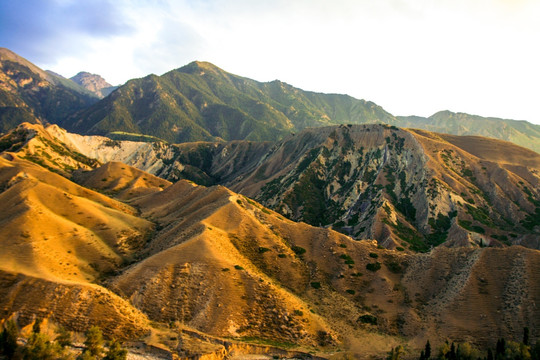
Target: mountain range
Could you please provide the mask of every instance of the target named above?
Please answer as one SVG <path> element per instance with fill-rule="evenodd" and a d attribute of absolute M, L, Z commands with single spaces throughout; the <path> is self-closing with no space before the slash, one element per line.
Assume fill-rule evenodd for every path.
<path fill-rule="evenodd" d="M 227 73 L 209 63 L 195 62 L 162 75 L 131 80 L 100 99 L 106 84 L 101 77 L 82 73 L 73 80 L 42 70 L 8 50 L 0 48 L 0 201 L 4 206 L 0 216 L 0 323 L 14 318 L 25 337 L 38 319 L 43 319 L 48 332 L 59 326 L 79 334 L 97 324 L 106 337 L 124 340 L 132 356 L 150 358 L 224 358 L 260 356 L 271 358 L 379 358 L 400 344 L 412 359 L 429 339 L 434 349 L 448 341 L 467 342 L 482 348 L 493 347 L 497 339 L 520 340 L 526 327 L 532 340 L 540 338 L 540 204 L 539 126 L 525 122 L 481 117 L 444 111 L 427 118 L 395 117 L 376 104 L 346 96 L 307 92 L 278 81 L 263 83 Z"/>
<path fill-rule="evenodd" d="M 345 124 L 383 123 L 400 127 L 416 128 L 457 135 L 479 135 L 510 141 L 538 152 L 540 151 L 540 126 L 528 122 L 492 118 L 442 111 L 428 118 L 414 116 L 396 117 L 372 102 L 358 99 L 345 95 L 316 93 L 302 90 L 277 80 L 265 83 L 231 74 L 207 62 L 194 62 L 160 76 L 153 75 L 129 81 L 99 101 L 99 97 L 114 89 L 99 76 L 83 72 L 73 77 L 78 83 L 44 71 L 7 49 L 0 49 L 1 64 L 0 76 L 2 80 L 0 111 L 2 115 L 0 131 L 7 131 L 23 121 L 35 122 L 37 118 L 48 123 L 57 124 L 70 131 L 85 134 L 106 135 L 115 139 L 150 140 L 161 139 L 171 143 L 199 141 L 229 141 L 234 140 L 275 141 L 306 128 Z M 44 79 L 40 86 L 40 92 L 36 92 L 35 79 Z M 59 106 L 53 106 L 46 99 L 54 99 Z M 39 95 L 46 90 L 48 95 Z M 16 65 L 19 70 L 10 69 Z M 80 85 L 86 83 L 87 89 Z"/>

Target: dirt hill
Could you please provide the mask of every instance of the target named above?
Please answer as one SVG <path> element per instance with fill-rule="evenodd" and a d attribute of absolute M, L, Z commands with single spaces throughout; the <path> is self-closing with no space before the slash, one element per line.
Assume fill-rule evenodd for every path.
<path fill-rule="evenodd" d="M 6 206 L 0 217 L 0 239 L 3 251 L 0 255 L 0 317 L 16 316 L 23 325 L 31 323 L 35 316 L 46 318 L 80 332 L 98 323 L 107 334 L 139 341 L 184 356 L 208 354 L 222 359 L 232 347 L 248 353 L 258 351 L 252 344 L 270 344 L 329 357 L 336 355 L 383 356 L 392 347 L 403 343 L 414 357 L 428 338 L 435 348 L 445 340 L 468 341 L 481 346 L 493 346 L 496 338 L 519 339 L 524 326 L 531 330 L 531 339 L 540 337 L 540 312 L 535 304 L 540 303 L 540 251 L 517 246 L 503 247 L 438 247 L 425 254 L 381 248 L 375 240 L 357 240 L 333 230 L 292 221 L 248 198 L 219 185 L 204 187 L 182 179 L 172 184 L 124 164 L 112 162 L 91 170 L 85 167 L 62 176 L 25 158 L 27 141 L 15 152 L 3 152 L 0 161 L 0 199 Z M 359 128 L 304 132 L 294 141 L 277 145 L 265 159 L 279 158 L 287 175 L 299 170 L 298 163 L 307 171 L 316 159 L 334 162 L 340 152 L 350 163 L 357 161 L 354 139 L 363 139 L 362 156 L 370 159 L 366 169 L 379 170 L 378 182 L 387 192 L 381 195 L 390 211 L 378 214 L 394 221 L 405 218 L 388 197 L 386 167 L 394 164 L 392 152 L 402 143 L 399 153 L 407 176 L 419 176 L 424 167 L 448 187 L 452 179 L 463 179 L 462 171 L 447 171 L 462 164 L 478 164 L 470 171 L 493 171 L 493 178 L 503 170 L 512 179 L 519 171 L 535 180 L 534 159 L 520 168 L 518 153 L 504 166 L 489 163 L 502 155 L 467 151 L 434 134 L 403 131 L 390 128 Z M 458 235 L 455 221 L 448 231 L 449 238 Z M 267 163 L 269 173 L 278 168 L 278 161 Z M 399 181 L 394 191 L 398 200 L 402 192 Z M 312 143 L 325 144 L 314 153 Z M 442 143 L 454 152 L 440 152 Z M 385 157 L 375 157 L 378 148 Z M 440 209 L 443 200 L 433 203 Z M 54 154 L 48 148 L 40 153 Z M 259 169 L 259 178 L 267 175 Z"/>

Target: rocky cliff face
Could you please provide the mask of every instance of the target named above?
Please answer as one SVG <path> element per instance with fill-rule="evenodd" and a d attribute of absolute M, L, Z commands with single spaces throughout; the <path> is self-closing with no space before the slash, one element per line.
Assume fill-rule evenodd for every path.
<path fill-rule="evenodd" d="M 70 78 L 70 79 L 96 95 L 101 98 L 105 97 L 118 87 L 110 85 L 104 78 L 97 74 L 93 74 L 86 72 L 81 72 Z"/>

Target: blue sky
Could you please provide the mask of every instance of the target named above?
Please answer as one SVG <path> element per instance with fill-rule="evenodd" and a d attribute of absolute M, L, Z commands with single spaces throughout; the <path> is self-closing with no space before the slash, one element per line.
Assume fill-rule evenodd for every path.
<path fill-rule="evenodd" d="M 154 73 L 158 75 L 196 60 L 209 61 L 229 72 L 263 81 L 278 79 L 306 90 L 334 93 L 344 93 L 376 102 L 395 115 L 429 115 L 445 109 L 482 115 L 526 120 L 540 124 L 539 88 L 540 80 L 540 1 L 532 0 L 230 0 L 131 0 L 0 0 L 0 46 L 9 48 L 39 66 L 69 77 L 82 70 L 100 74 L 113 84 L 120 84 L 132 78 Z"/>

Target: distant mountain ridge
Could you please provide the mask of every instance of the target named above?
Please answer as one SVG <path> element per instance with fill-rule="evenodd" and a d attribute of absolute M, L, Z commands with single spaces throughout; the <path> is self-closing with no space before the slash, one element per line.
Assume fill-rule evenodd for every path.
<path fill-rule="evenodd" d="M 427 118 L 415 116 L 404 117 L 400 116 L 397 117 L 400 127 L 418 128 L 436 132 L 447 133 L 457 135 L 476 135 L 500 139 L 512 142 L 540 153 L 540 125 L 536 125 L 526 121 L 521 121 L 489 117 L 484 117 L 462 113 L 456 113 L 448 111 L 441 111 Z"/>
<path fill-rule="evenodd" d="M 110 96 L 80 113 L 61 125 L 69 130 L 85 134 L 105 135 L 112 132 L 140 133 L 158 137 L 171 142 L 231 140 L 276 140 L 291 132 L 295 132 L 307 127 L 324 126 L 344 121 L 356 123 L 373 122 L 395 123 L 395 118 L 374 103 L 341 95 L 331 95 L 306 92 L 278 81 L 262 83 L 228 73 L 209 63 L 194 62 L 179 69 L 171 71 L 161 76 L 151 75 L 144 78 L 131 80 Z"/>
<path fill-rule="evenodd" d="M 46 72 L 7 49 L 0 47 L 0 133 L 5 132 L 24 122 L 39 123 L 43 122 L 58 123 L 68 116 L 95 103 L 98 99 L 83 88 L 71 81 L 51 73 Z"/>
<path fill-rule="evenodd" d="M 97 74 L 93 74 L 86 72 L 82 71 L 69 79 L 78 84 L 96 95 L 101 98 L 102 98 L 108 95 L 118 87 L 110 84 L 103 78 Z"/>
<path fill-rule="evenodd" d="M 115 139 L 143 139 L 154 141 L 161 139 L 173 143 L 196 141 L 229 141 L 234 140 L 275 141 L 306 128 L 345 124 L 384 123 L 392 125 L 460 135 L 478 135 L 506 140 L 540 152 L 540 126 L 528 122 L 492 118 L 442 111 L 428 118 L 415 116 L 395 117 L 373 102 L 356 99 L 347 95 L 316 93 L 299 89 L 280 81 L 260 82 L 229 73 L 207 62 L 194 62 L 160 76 L 152 75 L 128 81 L 113 94 L 97 102 L 96 96 L 105 95 L 110 89 L 100 76 L 82 73 L 73 78 L 83 84 L 85 80 L 89 89 L 51 72 L 46 72 L 7 49 L 0 49 L 0 58 L 4 64 L 0 70 L 0 132 L 5 132 L 23 122 L 37 122 L 54 123 L 76 133 L 106 135 Z M 97 91 L 99 95 L 92 94 L 90 90 Z M 35 83 L 28 83 L 33 76 Z"/>

